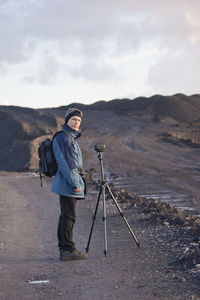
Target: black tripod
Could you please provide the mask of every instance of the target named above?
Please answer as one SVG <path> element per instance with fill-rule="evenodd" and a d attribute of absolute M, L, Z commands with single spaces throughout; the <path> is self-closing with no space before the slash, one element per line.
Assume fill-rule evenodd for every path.
<path fill-rule="evenodd" d="M 98 208 L 101 195 L 103 192 L 103 215 L 102 219 L 104 223 L 104 252 L 105 258 L 107 255 L 107 238 L 106 219 L 106 202 L 105 204 L 106 196 L 106 190 L 107 190 L 118 210 L 129 230 L 138 247 L 140 248 L 140 244 L 137 239 L 130 226 L 115 198 L 111 191 L 109 186 L 105 179 L 104 171 L 103 166 L 103 157 L 101 152 L 105 151 L 106 147 L 107 146 L 103 145 L 104 147 L 102 151 L 102 144 L 100 148 L 98 144 L 97 146 L 96 144 L 95 149 L 98 153 L 99 163 L 100 161 L 101 177 L 101 183 L 100 187 L 97 201 L 92 224 L 86 249 L 86 253 L 88 253 L 92 234 L 95 221 Z"/>

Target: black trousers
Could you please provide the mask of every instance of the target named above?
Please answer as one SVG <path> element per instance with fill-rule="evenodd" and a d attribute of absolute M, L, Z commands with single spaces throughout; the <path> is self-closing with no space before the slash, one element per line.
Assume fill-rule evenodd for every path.
<path fill-rule="evenodd" d="M 73 197 L 61 196 L 60 194 L 60 215 L 59 219 L 57 232 L 58 240 L 58 244 L 59 250 L 64 250 L 73 252 L 76 248 L 75 249 L 75 244 L 73 241 L 73 229 L 76 219 L 76 212 L 75 214 L 77 199 Z"/>

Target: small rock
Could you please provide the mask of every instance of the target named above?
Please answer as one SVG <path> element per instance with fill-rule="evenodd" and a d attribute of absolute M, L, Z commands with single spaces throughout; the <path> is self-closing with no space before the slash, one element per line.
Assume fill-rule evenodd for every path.
<path fill-rule="evenodd" d="M 195 267 L 197 270 L 198 268 L 200 272 L 200 264 L 196 264 Z"/>
<path fill-rule="evenodd" d="M 163 224 L 167 226 L 169 226 L 169 222 L 164 222 Z"/>
<path fill-rule="evenodd" d="M 189 253 L 189 247 L 186 247 L 183 253 L 186 254 L 188 251 Z"/>
<path fill-rule="evenodd" d="M 183 282 L 187 281 L 186 280 L 183 276 L 182 281 Z"/>

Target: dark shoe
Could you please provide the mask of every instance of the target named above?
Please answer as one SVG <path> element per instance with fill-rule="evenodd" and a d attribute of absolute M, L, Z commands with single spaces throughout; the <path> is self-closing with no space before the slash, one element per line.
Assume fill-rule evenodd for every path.
<path fill-rule="evenodd" d="M 60 254 L 60 260 L 65 261 L 72 260 L 76 260 L 87 259 L 88 257 L 86 253 L 82 253 L 77 250 L 76 250 L 72 252 L 68 251 L 61 251 Z"/>

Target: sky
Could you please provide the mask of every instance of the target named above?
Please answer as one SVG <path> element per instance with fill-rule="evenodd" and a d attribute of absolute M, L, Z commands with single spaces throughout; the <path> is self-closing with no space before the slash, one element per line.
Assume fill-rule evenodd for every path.
<path fill-rule="evenodd" d="M 10 105 L 25 106 L 34 108 L 55 107 L 76 102 L 90 104 L 100 100 L 106 100 L 127 98 L 132 99 L 141 96 L 149 97 L 155 94 L 170 95 L 181 93 L 188 95 L 200 94 L 200 0 L 136 0 L 13 0 L 0 0 L 0 105 Z"/>

